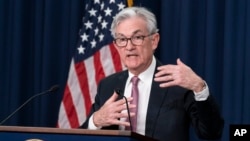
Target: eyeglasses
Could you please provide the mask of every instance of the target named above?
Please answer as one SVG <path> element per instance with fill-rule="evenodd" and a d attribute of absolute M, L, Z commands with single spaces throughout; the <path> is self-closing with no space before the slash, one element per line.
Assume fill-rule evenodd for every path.
<path fill-rule="evenodd" d="M 127 38 L 123 37 L 114 39 L 114 43 L 119 47 L 123 47 L 127 46 L 128 40 L 130 40 L 133 45 L 138 45 L 138 46 L 143 44 L 144 38 L 153 35 L 151 34 L 147 35 L 133 35 L 131 38 Z"/>

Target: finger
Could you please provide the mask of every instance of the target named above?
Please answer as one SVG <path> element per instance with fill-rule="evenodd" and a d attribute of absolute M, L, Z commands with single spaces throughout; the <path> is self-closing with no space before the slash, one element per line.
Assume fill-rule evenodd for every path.
<path fill-rule="evenodd" d="M 180 65 L 185 66 L 187 65 L 183 63 L 180 59 L 179 57 L 177 60 L 177 65 Z"/>
<path fill-rule="evenodd" d="M 117 113 L 116 115 L 112 116 L 112 117 L 107 124 L 108 125 L 117 125 L 130 126 L 130 125 L 129 121 L 119 120 L 122 118 L 123 118 L 127 119 L 128 117 L 128 113 L 127 112 L 125 113 L 118 113 L 120 114 Z M 130 115 L 130 117 L 134 117 L 135 115 L 136 114 L 131 112 Z"/>
<path fill-rule="evenodd" d="M 172 74 L 176 71 L 177 67 L 177 65 L 164 65 L 166 66 L 161 66 L 157 68 L 158 72 L 155 74 L 155 78 L 156 77 L 167 75 Z"/>
<path fill-rule="evenodd" d="M 165 75 L 167 75 L 167 72 L 163 70 L 160 71 L 155 74 L 155 77 L 159 77 Z"/>
<path fill-rule="evenodd" d="M 164 75 L 166 76 L 156 77 L 153 79 L 157 82 L 161 82 L 166 81 L 164 82 L 173 81 L 174 80 L 173 75 Z"/>
<path fill-rule="evenodd" d="M 126 126 L 130 126 L 130 123 L 128 121 L 124 121 L 116 120 L 112 123 L 115 125 Z"/>
<path fill-rule="evenodd" d="M 170 87 L 171 86 L 175 86 L 176 85 L 175 81 L 168 81 L 170 82 L 163 83 L 162 82 L 159 86 L 163 88 Z"/>
<path fill-rule="evenodd" d="M 129 102 L 131 102 L 133 99 L 133 97 L 128 97 L 127 100 Z"/>
<path fill-rule="evenodd" d="M 125 120 L 126 121 L 120 120 L 118 119 L 124 118 L 125 118 L 125 119 L 129 117 L 127 111 L 125 112 L 127 113 L 120 113 L 120 115 L 117 115 L 117 117 L 121 117 L 113 120 L 112 119 L 112 124 L 118 125 L 129 126 L 130 126 L 130 125 L 129 121 Z M 130 112 L 130 117 L 134 117 L 135 115 L 135 113 L 134 112 Z"/>
<path fill-rule="evenodd" d="M 105 102 L 108 104 L 113 102 L 117 100 L 116 99 L 120 96 L 114 92 L 113 95 Z"/>
<path fill-rule="evenodd" d="M 159 77 L 172 74 L 173 72 L 174 71 L 167 69 L 163 69 L 165 70 L 161 70 L 155 74 L 155 77 Z"/>
<path fill-rule="evenodd" d="M 117 106 L 122 105 L 126 103 L 126 102 L 125 98 L 118 100 L 114 103 L 116 107 Z M 128 97 L 127 100 L 129 102 L 133 100 L 133 98 L 132 97 Z"/>
<path fill-rule="evenodd" d="M 116 114 L 116 118 L 128 118 L 129 116 L 128 117 L 128 112 L 126 111 L 127 112 L 118 113 Z M 134 112 L 130 112 L 130 117 L 134 117 L 135 115 L 135 113 Z"/>
<path fill-rule="evenodd" d="M 157 67 L 158 72 L 159 71 L 164 70 L 171 70 L 175 69 L 176 65 L 168 64 L 169 65 L 165 65 Z"/>
<path fill-rule="evenodd" d="M 120 112 L 124 110 L 127 110 L 127 104 L 123 104 L 123 105 L 116 106 L 115 112 Z M 128 104 L 128 107 L 129 109 L 134 108 L 137 106 L 133 104 Z"/>

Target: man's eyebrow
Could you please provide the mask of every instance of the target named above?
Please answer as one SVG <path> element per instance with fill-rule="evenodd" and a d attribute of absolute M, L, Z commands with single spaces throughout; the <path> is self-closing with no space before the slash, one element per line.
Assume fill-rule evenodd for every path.
<path fill-rule="evenodd" d="M 132 36 L 139 33 L 143 33 L 142 30 L 138 29 L 139 30 L 134 30 L 136 31 L 132 32 Z M 121 36 L 126 37 L 124 34 L 120 33 L 116 33 L 115 35 L 117 36 Z"/>
<path fill-rule="evenodd" d="M 124 36 L 125 38 L 125 35 L 121 33 L 117 33 L 114 35 L 119 36 Z"/>
<path fill-rule="evenodd" d="M 143 33 L 142 30 L 138 29 L 139 30 L 134 31 L 132 35 L 134 35 L 138 33 Z"/>

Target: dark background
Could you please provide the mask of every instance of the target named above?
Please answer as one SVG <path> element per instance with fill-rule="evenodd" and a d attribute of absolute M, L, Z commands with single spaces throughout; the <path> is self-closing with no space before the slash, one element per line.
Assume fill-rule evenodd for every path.
<path fill-rule="evenodd" d="M 26 100 L 35 94 L 50 88 L 54 84 L 60 84 L 59 91 L 51 95 L 45 95 L 35 99 L 18 112 L 10 119 L 3 124 L 5 125 L 28 126 L 55 127 L 57 123 L 57 119 L 59 108 L 68 74 L 69 66 L 72 57 L 76 48 L 76 44 L 78 39 L 78 32 L 81 27 L 82 17 L 86 11 L 84 10 L 87 0 L 0 0 L 0 105 L 0 120 L 2 120 L 12 112 Z M 222 140 L 229 141 L 229 124 L 250 124 L 250 95 L 248 91 L 250 84 L 250 16 L 250 0 L 136 0 L 134 5 L 145 6 L 153 11 L 157 16 L 161 36 L 160 45 L 156 52 L 156 56 L 165 64 L 175 64 L 178 56 L 197 73 L 206 80 L 212 93 L 215 97 L 220 107 L 223 116 L 225 120 L 225 127 Z M 196 137 L 191 130 L 192 135 L 191 140 L 195 140 Z"/>

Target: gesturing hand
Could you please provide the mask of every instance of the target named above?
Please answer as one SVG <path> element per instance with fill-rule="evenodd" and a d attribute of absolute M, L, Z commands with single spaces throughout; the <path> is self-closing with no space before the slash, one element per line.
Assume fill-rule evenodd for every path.
<path fill-rule="evenodd" d="M 126 121 L 121 121 L 118 119 L 123 118 L 127 118 L 128 116 L 127 112 L 123 112 L 121 111 L 126 110 L 125 99 L 123 99 L 117 100 L 118 96 L 119 95 L 114 92 L 113 94 L 105 103 L 100 109 L 93 114 L 93 121 L 96 127 L 101 127 L 113 125 L 117 125 L 130 126 L 130 123 Z M 129 108 L 134 108 L 136 105 L 129 104 Z M 126 99 L 130 102 L 133 99 L 130 97 Z M 134 113 L 130 113 L 131 116 L 134 116 Z"/>
<path fill-rule="evenodd" d="M 155 76 L 154 80 L 158 82 L 163 82 L 160 84 L 160 88 L 161 87 L 177 86 L 176 85 L 195 91 L 195 92 L 199 92 L 203 89 L 204 85 L 204 82 L 191 68 L 186 65 L 178 58 L 177 61 L 177 65 L 166 65 L 158 67 L 157 70 L 160 71 L 156 73 Z"/>

